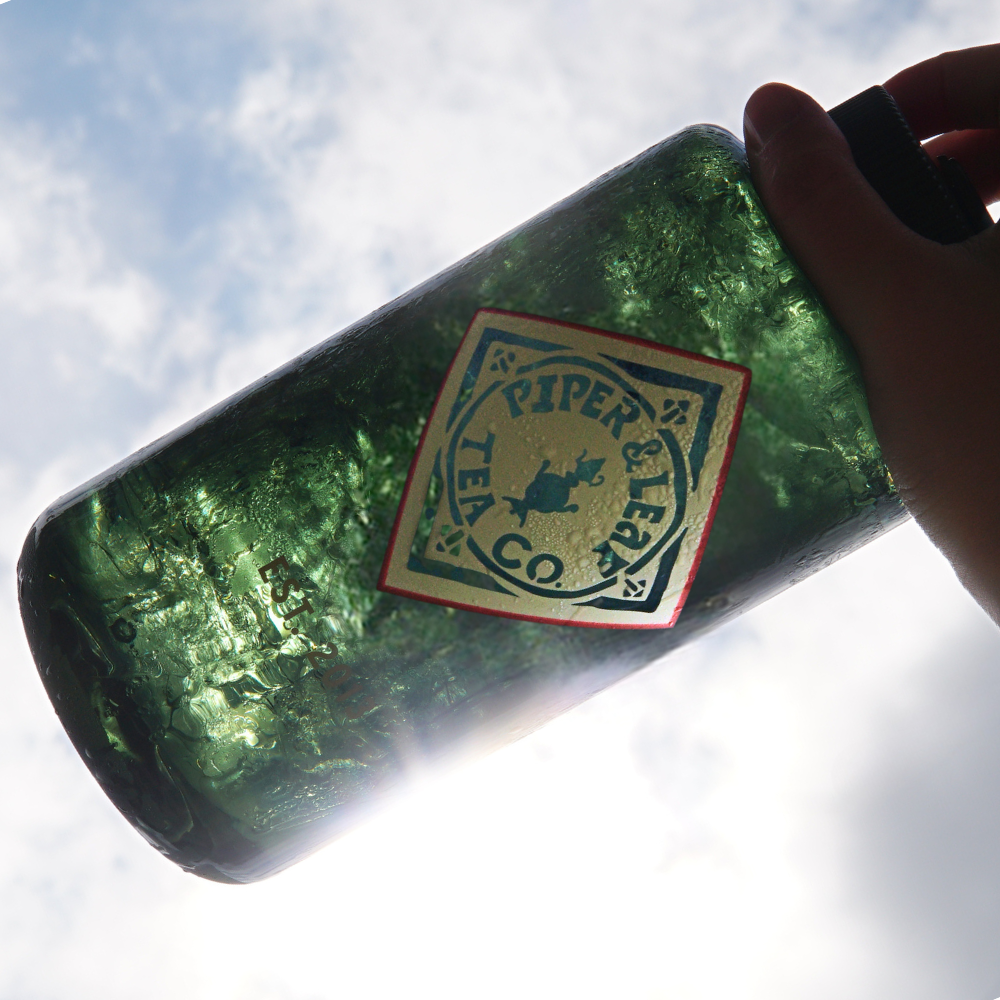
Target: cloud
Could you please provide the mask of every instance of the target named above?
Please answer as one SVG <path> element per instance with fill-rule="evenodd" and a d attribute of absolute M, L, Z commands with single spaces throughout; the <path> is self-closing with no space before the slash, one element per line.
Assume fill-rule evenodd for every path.
<path fill-rule="evenodd" d="M 925 651 L 909 702 L 886 712 L 880 723 L 880 739 L 870 772 L 851 795 L 850 892 L 878 930 L 884 950 L 881 991 L 873 987 L 872 997 L 898 992 L 918 1000 L 944 996 L 992 997 L 1000 992 L 1000 859 L 995 848 L 1000 827 L 1000 786 L 996 780 L 1000 751 L 1000 635 L 984 615 L 970 611 Z"/>
<path fill-rule="evenodd" d="M 116 816 L 60 733 L 35 677 L 15 616 L 11 566 L 31 518 L 59 493 L 678 128 L 705 119 L 737 129 L 746 92 L 769 77 L 800 83 L 830 105 L 913 60 L 996 33 L 998 9 L 952 1 L 862 3 L 858 0 L 541 0 L 335 2 L 331 0 L 181 0 L 168 4 L 21 0 L 0 11 L 0 387 L 0 548 L 5 698 L 0 706 L 0 780 L 7 804 L 0 841 L 0 998 L 231 997 L 324 996 L 348 983 L 359 995 L 388 996 L 434 984 L 437 996 L 556 995 L 569 981 L 576 997 L 609 995 L 717 998 L 988 994 L 996 965 L 992 793 L 995 637 L 913 527 L 790 593 L 736 626 L 625 684 L 493 761 L 433 788 L 281 880 L 245 892 L 193 883 L 160 859 Z"/>

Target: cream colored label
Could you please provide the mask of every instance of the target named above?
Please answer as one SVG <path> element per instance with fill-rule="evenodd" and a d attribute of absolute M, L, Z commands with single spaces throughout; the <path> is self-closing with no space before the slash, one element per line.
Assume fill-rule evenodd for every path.
<path fill-rule="evenodd" d="M 569 625 L 630 628 L 668 627 L 674 624 L 695 573 L 727 471 L 750 378 L 748 369 L 631 338 L 536 317 L 483 309 L 476 314 L 449 370 L 413 463 L 380 581 L 381 589 L 419 599 L 488 613 Z"/>

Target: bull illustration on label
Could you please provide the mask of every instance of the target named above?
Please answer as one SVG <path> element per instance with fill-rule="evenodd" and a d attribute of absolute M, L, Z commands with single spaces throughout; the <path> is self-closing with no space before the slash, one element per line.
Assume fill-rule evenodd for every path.
<path fill-rule="evenodd" d="M 604 483 L 604 476 L 598 474 L 605 461 L 604 457 L 585 461 L 587 449 L 576 459 L 576 468 L 561 475 L 548 472 L 551 462 L 545 459 L 534 478 L 528 485 L 522 498 L 506 496 L 501 497 L 510 503 L 510 514 L 518 516 L 521 528 L 525 525 L 528 512 L 533 510 L 539 513 L 576 513 L 580 506 L 568 502 L 572 490 L 584 482 L 594 488 Z"/>

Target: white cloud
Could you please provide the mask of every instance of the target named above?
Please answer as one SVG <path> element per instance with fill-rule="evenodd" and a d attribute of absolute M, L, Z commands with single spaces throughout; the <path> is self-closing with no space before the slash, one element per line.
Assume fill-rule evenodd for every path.
<path fill-rule="evenodd" d="M 8 805 L 0 845 L 0 1000 L 191 996 L 246 1000 L 340 996 L 616 996 L 698 999 L 989 995 L 997 874 L 993 868 L 992 728 L 994 635 L 912 525 L 482 764 L 433 783 L 319 856 L 267 884 L 242 890 L 197 883 L 172 870 L 117 818 L 58 731 L 19 635 L 9 574 L 0 611 L 7 677 L 0 715 L 0 778 Z M 341 2 L 306 0 L 117 5 L 101 0 L 51 23 L 22 1 L 0 18 L 10 44 L 38 53 L 31 81 L 54 75 L 60 86 L 30 101 L 27 74 L 6 89 L 0 151 L 0 297 L 5 353 L 0 410 L 0 549 L 9 568 L 31 517 L 56 494 L 684 124 L 708 118 L 737 129 L 745 92 L 772 76 L 806 85 L 829 105 L 936 49 L 979 41 L 998 26 L 997 5 L 699 0 Z"/>

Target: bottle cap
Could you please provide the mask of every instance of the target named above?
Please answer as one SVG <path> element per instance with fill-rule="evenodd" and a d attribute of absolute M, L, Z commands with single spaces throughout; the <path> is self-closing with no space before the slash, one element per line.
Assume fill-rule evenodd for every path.
<path fill-rule="evenodd" d="M 992 220 L 981 199 L 959 163 L 952 158 L 943 156 L 935 163 L 914 136 L 891 95 L 882 86 L 874 86 L 830 110 L 829 114 L 847 139 L 858 168 L 898 218 L 918 234 L 943 244 L 959 242 L 991 226 Z"/>

